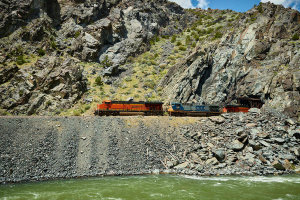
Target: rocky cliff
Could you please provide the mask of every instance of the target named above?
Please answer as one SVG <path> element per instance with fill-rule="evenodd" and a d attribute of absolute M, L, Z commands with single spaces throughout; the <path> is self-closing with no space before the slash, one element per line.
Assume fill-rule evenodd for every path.
<path fill-rule="evenodd" d="M 185 10 L 177 5 L 166 0 L 153 1 L 104 0 L 75 1 L 67 0 L 40 0 L 12 1 L 1 0 L 0 5 L 0 84 L 1 97 L 0 108 L 1 114 L 79 115 L 84 113 L 90 115 L 96 103 L 104 99 L 112 99 L 125 100 L 132 96 L 137 100 L 153 100 L 191 102 L 197 102 L 209 104 L 219 104 L 234 103 L 237 97 L 252 97 L 261 99 L 265 107 L 278 109 L 287 113 L 293 117 L 299 117 L 299 72 L 300 60 L 299 47 L 300 15 L 298 11 L 269 3 L 259 5 L 244 13 L 238 13 L 230 10 L 194 9 Z"/>
<path fill-rule="evenodd" d="M 271 107 L 279 109 L 288 113 L 293 116 L 299 116 L 300 100 L 299 92 L 300 72 L 300 45 L 298 39 L 295 43 L 291 38 L 300 31 L 300 16 L 298 11 L 271 4 L 260 4 L 242 15 L 228 29 L 223 31 L 223 36 L 216 42 L 203 42 L 193 49 L 189 55 L 171 69 L 160 84 L 165 88 L 164 90 L 169 96 L 171 100 L 186 102 L 200 102 L 211 104 L 230 103 L 238 97 L 253 97 L 261 99 L 267 107 Z"/>
<path fill-rule="evenodd" d="M 40 0 L 14 1 L 7 1 L 3 0 L 0 5 L 1 14 L 0 33 L 1 92 L 1 108 L 15 114 L 29 114 L 38 113 L 45 114 L 54 113 L 72 106 L 86 91 L 86 80 L 81 66 L 78 65 L 80 61 L 95 62 L 102 63 L 106 60 L 105 71 L 101 74 L 112 75 L 118 74 L 118 66 L 125 62 L 128 57 L 147 50 L 150 39 L 161 33 L 172 34 L 181 31 L 186 24 L 184 20 L 179 20 L 184 13 L 183 9 L 177 5 L 164 0 L 158 1 L 127 1 L 109 0 L 75 1 Z"/>

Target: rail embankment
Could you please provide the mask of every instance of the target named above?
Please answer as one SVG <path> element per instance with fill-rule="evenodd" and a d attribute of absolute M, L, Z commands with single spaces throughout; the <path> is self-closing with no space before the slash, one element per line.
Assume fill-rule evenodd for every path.
<path fill-rule="evenodd" d="M 247 114 L 239 113 L 206 118 L 195 117 L 193 118 L 141 116 L 121 117 L 0 117 L 0 183 L 10 182 L 91 176 L 144 174 L 161 172 L 168 173 L 177 173 L 201 175 L 229 175 L 236 174 L 255 175 L 292 173 L 299 170 L 300 134 L 299 124 L 287 118 L 269 113 L 262 114 L 258 109 Z"/>

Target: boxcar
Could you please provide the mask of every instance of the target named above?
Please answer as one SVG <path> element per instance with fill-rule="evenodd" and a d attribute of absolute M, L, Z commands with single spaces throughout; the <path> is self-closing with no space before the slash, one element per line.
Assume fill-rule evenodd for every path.
<path fill-rule="evenodd" d="M 226 105 L 225 107 L 224 105 L 223 111 L 224 113 L 228 112 L 226 113 L 231 112 L 248 112 L 250 108 L 245 106 L 239 105 Z"/>
<path fill-rule="evenodd" d="M 174 103 L 175 102 L 171 103 L 169 107 L 168 112 L 170 116 L 209 116 L 218 115 L 222 112 L 220 112 L 220 107 L 218 106 L 206 105 L 194 104 L 190 104 Z"/>
<path fill-rule="evenodd" d="M 137 102 L 131 101 L 115 101 L 107 100 L 102 102 L 102 104 L 97 104 L 97 108 L 95 111 L 95 115 L 103 116 L 106 115 L 163 115 L 163 107 L 162 109 L 163 102 L 145 102 L 141 101 Z"/>

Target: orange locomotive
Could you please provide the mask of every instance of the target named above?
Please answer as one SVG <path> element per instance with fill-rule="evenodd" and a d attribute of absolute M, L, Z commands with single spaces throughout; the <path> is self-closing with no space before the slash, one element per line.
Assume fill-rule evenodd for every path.
<path fill-rule="evenodd" d="M 107 100 L 102 102 L 102 104 L 97 104 L 97 108 L 95 111 L 95 115 L 103 116 L 106 115 L 163 115 L 163 110 L 162 108 L 163 102 L 145 102 L 141 101 L 137 102 L 131 101 L 115 101 Z"/>

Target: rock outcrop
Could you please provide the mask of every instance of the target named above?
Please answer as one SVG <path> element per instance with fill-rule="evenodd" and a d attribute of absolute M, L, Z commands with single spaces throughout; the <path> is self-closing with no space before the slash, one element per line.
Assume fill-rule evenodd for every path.
<path fill-rule="evenodd" d="M 155 1 L 149 0 L 145 1 L 137 0 L 133 1 L 123 0 L 92 0 L 88 1 L 54 0 L 42 0 L 8 1 L 0 1 L 0 66 L 7 69 L 2 70 L 3 76 L 11 70 L 15 70 L 18 68 L 8 69 L 7 66 L 15 66 L 23 68 L 22 65 L 30 65 L 25 69 L 33 72 L 35 67 L 39 65 L 36 60 L 33 55 L 40 57 L 45 55 L 49 56 L 54 55 L 58 57 L 60 56 L 68 60 L 68 57 L 76 58 L 83 62 L 95 62 L 102 63 L 107 60 L 106 65 L 100 65 L 105 68 L 104 73 L 98 75 L 107 76 L 116 76 L 120 73 L 119 66 L 125 63 L 128 57 L 136 55 L 147 50 L 149 46 L 149 41 L 156 35 L 161 34 L 170 35 L 180 32 L 183 28 L 187 26 L 187 18 L 183 19 L 179 24 L 179 20 L 185 14 L 183 9 L 176 4 L 163 0 Z M 52 88 L 46 91 L 48 87 L 44 87 L 44 91 L 37 90 L 35 95 L 30 94 L 30 96 L 40 99 L 33 102 L 27 94 L 25 100 L 19 100 L 24 95 L 16 96 L 12 93 L 17 87 L 15 79 L 19 79 L 15 76 L 24 76 L 22 68 L 18 74 L 10 73 L 14 78 L 9 76 L 1 79 L 0 85 L 5 83 L 10 77 L 13 82 L 1 86 L 3 93 L 1 96 L 1 109 L 9 110 L 16 114 L 49 113 L 47 112 L 39 112 L 43 109 L 50 110 L 45 106 L 40 109 L 35 109 L 45 101 L 52 101 L 52 99 L 45 98 L 44 94 L 53 94 Z M 84 91 L 82 88 L 73 90 L 71 94 L 65 94 L 60 97 L 67 99 L 74 97 L 64 107 L 69 108 L 75 99 L 79 99 Z M 63 61 L 57 61 L 55 69 L 60 70 L 64 70 Z M 59 110 L 63 106 L 56 106 L 55 99 L 51 106 Z M 22 82 L 22 87 L 29 91 L 33 90 L 30 86 L 26 86 Z M 61 78 L 61 84 L 69 85 L 65 79 Z M 67 88 L 66 93 L 71 92 Z M 31 81 L 39 82 L 36 79 Z M 80 75 L 69 73 L 76 76 Z M 23 108 L 19 107 L 24 104 Z M 75 96 L 74 92 L 78 92 Z"/>
<path fill-rule="evenodd" d="M 299 88 L 300 48 L 300 43 L 292 41 L 292 36 L 300 32 L 300 15 L 297 11 L 268 3 L 262 4 L 245 13 L 235 25 L 233 29 L 229 31 L 217 42 L 203 43 L 193 50 L 190 55 L 174 66 L 172 68 L 161 82 L 160 86 L 165 87 L 164 91 L 169 95 L 170 101 L 193 102 L 201 102 L 209 104 L 215 104 L 230 103 L 238 97 L 253 97 L 261 99 L 267 107 L 277 108 L 282 111 L 285 111 L 294 117 L 299 116 L 300 100 Z"/>
<path fill-rule="evenodd" d="M 86 90 L 86 80 L 82 74 L 83 68 L 74 59 L 68 58 L 63 59 L 52 56 L 45 56 L 37 61 L 34 66 L 28 66 L 20 69 L 16 66 L 12 66 L 8 68 L 1 69 L 0 74 L 4 74 L 5 76 L 0 76 L 2 84 L 0 87 L 1 96 L 0 97 L 0 106 L 5 109 L 9 110 L 14 114 L 25 114 L 29 115 L 34 114 L 49 114 L 54 113 L 59 114 L 59 109 L 69 108 L 79 99 Z"/>

